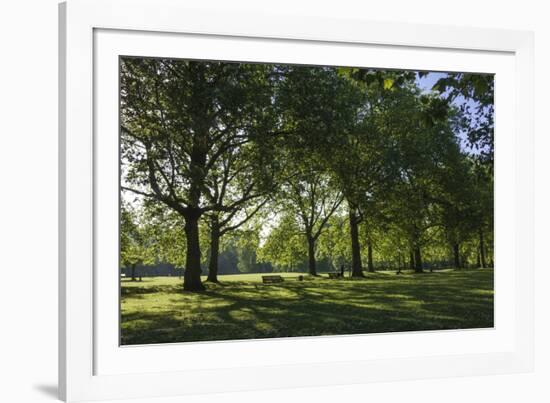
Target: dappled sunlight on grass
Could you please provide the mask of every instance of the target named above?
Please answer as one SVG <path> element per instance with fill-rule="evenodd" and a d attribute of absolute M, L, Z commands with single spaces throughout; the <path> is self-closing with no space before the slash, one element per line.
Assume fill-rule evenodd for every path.
<path fill-rule="evenodd" d="M 206 291 L 198 293 L 183 292 L 182 279 L 175 277 L 144 278 L 142 282 L 122 281 L 122 344 L 134 344 L 277 337 L 368 333 L 422 330 L 455 329 L 493 327 L 493 271 L 486 269 L 437 272 L 418 275 L 407 273 L 397 275 L 393 272 L 368 273 L 365 279 L 328 279 L 324 276 L 298 282 L 297 274 L 285 275 L 286 281 L 275 284 L 262 284 L 260 274 L 253 274 L 220 276 L 221 284 L 206 283 Z"/>

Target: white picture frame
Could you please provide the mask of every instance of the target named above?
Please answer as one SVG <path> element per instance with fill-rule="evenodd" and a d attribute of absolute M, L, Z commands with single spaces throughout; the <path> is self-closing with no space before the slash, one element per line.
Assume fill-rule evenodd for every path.
<path fill-rule="evenodd" d="M 333 20 L 253 14 L 247 15 L 192 8 L 188 3 L 166 0 L 71 0 L 60 5 L 59 204 L 60 208 L 59 341 L 59 387 L 61 398 L 68 401 L 161 396 L 303 386 L 329 385 L 435 377 L 531 371 L 534 359 L 533 334 L 533 35 L 527 32 L 373 22 L 359 20 Z M 230 60 L 301 62 L 395 68 L 496 72 L 496 215 L 495 329 L 442 332 L 412 332 L 402 335 L 371 335 L 298 338 L 238 342 L 186 343 L 167 346 L 119 347 L 113 335 L 118 325 L 117 305 L 112 306 L 118 295 L 117 269 L 109 273 L 108 243 L 119 235 L 112 227 L 113 201 L 119 196 L 112 180 L 113 158 L 119 153 L 110 134 L 118 113 L 112 61 L 122 54 L 175 56 L 214 57 Z M 360 59 L 366 55 L 373 55 L 372 63 Z M 314 358 L 319 350 L 325 351 L 322 359 Z M 98 130 L 106 134 L 98 141 Z"/>

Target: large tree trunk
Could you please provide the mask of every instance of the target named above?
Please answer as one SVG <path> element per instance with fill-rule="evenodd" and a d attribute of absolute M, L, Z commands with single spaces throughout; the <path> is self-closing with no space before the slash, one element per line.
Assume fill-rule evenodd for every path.
<path fill-rule="evenodd" d="M 414 270 L 415 267 L 414 252 L 412 248 L 410 251 L 410 261 L 409 268 L 412 270 Z"/>
<path fill-rule="evenodd" d="M 209 271 L 207 281 L 218 283 L 218 265 L 220 234 L 219 224 L 216 216 L 211 219 L 211 231 L 210 238 L 211 236 L 210 248 L 210 252 Z"/>
<path fill-rule="evenodd" d="M 308 234 L 307 236 L 308 246 L 308 250 L 309 274 L 313 276 L 317 275 L 316 269 L 315 248 L 315 240 L 312 236 Z"/>
<path fill-rule="evenodd" d="M 483 268 L 487 268 L 485 251 L 484 241 L 483 232 L 480 228 L 479 233 L 479 247 L 481 266 Z"/>
<path fill-rule="evenodd" d="M 132 281 L 136 281 L 136 278 L 135 274 L 136 270 L 135 271 L 136 267 L 136 264 L 135 263 L 131 265 L 131 279 Z"/>
<path fill-rule="evenodd" d="M 423 271 L 421 253 L 421 251 L 419 246 L 415 246 L 414 251 L 414 256 L 415 266 L 415 270 L 414 268 L 415 273 L 422 273 Z"/>
<path fill-rule="evenodd" d="M 352 261 L 352 270 L 351 277 L 364 277 L 362 269 L 361 254 L 359 240 L 358 226 L 359 220 L 355 209 L 350 205 L 349 212 L 350 235 L 351 237 Z"/>
<path fill-rule="evenodd" d="M 188 205 L 186 213 L 184 214 L 185 222 L 185 229 L 187 249 L 186 264 L 184 276 L 184 290 L 189 291 L 203 291 L 205 288 L 201 280 L 201 254 L 199 236 L 199 220 L 203 212 L 199 207 L 200 205 L 206 171 L 205 170 L 208 147 L 206 140 L 208 137 L 208 123 L 206 122 L 204 113 L 206 109 L 205 105 L 199 102 L 194 108 L 194 112 L 192 117 L 194 121 L 194 127 L 193 144 L 190 155 L 189 174 L 189 182 Z M 197 75 L 196 83 L 201 91 L 204 81 L 204 75 L 201 67 L 198 64 Z"/>
<path fill-rule="evenodd" d="M 374 269 L 372 253 L 372 243 L 370 239 L 367 242 L 367 262 L 368 272 L 372 272 L 376 271 Z"/>
<path fill-rule="evenodd" d="M 199 225 L 198 227 L 199 214 L 190 214 L 185 217 L 185 229 L 187 249 L 185 273 L 184 274 L 184 290 L 189 291 L 203 291 L 205 288 L 201 281 L 201 269 L 200 260 L 201 256 L 199 238 Z"/>
<path fill-rule="evenodd" d="M 455 268 L 460 268 L 460 250 L 459 243 L 455 243 L 453 244 L 453 248 L 454 264 Z"/>

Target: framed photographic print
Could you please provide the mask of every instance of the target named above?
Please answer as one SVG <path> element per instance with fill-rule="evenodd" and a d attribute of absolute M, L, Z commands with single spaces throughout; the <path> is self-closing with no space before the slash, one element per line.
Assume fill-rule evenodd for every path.
<path fill-rule="evenodd" d="M 265 15 L 227 15 L 167 0 L 105 1 L 72 0 L 60 5 L 60 393 L 66 401 L 158 396 L 527 371 L 533 367 L 532 161 L 532 34 L 523 32 Z"/>

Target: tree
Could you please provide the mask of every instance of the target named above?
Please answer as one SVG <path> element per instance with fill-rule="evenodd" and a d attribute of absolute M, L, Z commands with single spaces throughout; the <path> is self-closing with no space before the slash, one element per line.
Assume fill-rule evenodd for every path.
<path fill-rule="evenodd" d="M 452 250 L 454 267 L 459 268 L 464 266 L 464 262 L 461 258 L 460 249 L 462 243 L 466 242 L 474 231 L 477 225 L 477 215 L 475 209 L 476 202 L 469 162 L 463 154 L 457 152 L 454 160 L 445 167 L 439 180 L 441 185 L 440 194 L 433 197 L 434 201 L 438 203 L 441 209 L 441 218 L 445 233 L 446 238 Z"/>
<path fill-rule="evenodd" d="M 186 260 L 186 237 L 184 229 L 184 225 L 182 217 L 176 212 L 166 207 L 165 205 L 154 200 L 145 200 L 141 208 L 142 212 L 142 219 L 143 237 L 147 239 L 148 246 L 147 250 L 148 258 L 148 262 L 151 264 L 162 262 L 171 264 L 180 269 L 184 267 Z"/>
<path fill-rule="evenodd" d="M 271 229 L 267 238 L 259 250 L 258 259 L 261 262 L 270 262 L 275 265 L 278 271 L 296 271 L 307 258 L 307 247 L 305 244 L 303 234 L 298 224 L 295 220 L 295 214 L 283 214 L 280 218 L 278 223 L 275 227 Z"/>
<path fill-rule="evenodd" d="M 347 216 L 339 212 L 333 214 L 327 222 L 325 230 L 321 234 L 318 241 L 318 252 L 320 257 L 327 259 L 330 263 L 332 270 L 339 270 L 343 266 L 349 266 L 351 262 L 351 252 L 349 240 L 349 222 L 346 217 Z"/>
<path fill-rule="evenodd" d="M 431 241 L 434 235 L 434 228 L 442 226 L 440 203 L 442 199 L 442 182 L 447 178 L 452 167 L 459 161 L 460 149 L 453 130 L 451 111 L 447 104 L 434 95 L 421 95 L 416 91 L 411 93 L 407 105 L 402 99 L 401 106 L 407 106 L 408 119 L 403 115 L 400 124 L 406 124 L 401 128 L 398 144 L 399 155 L 396 159 L 399 163 L 399 173 L 391 191 L 387 196 L 387 200 L 392 200 L 387 204 L 392 223 L 399 227 L 410 246 L 410 260 L 415 272 L 421 273 L 423 270 L 422 247 Z"/>
<path fill-rule="evenodd" d="M 385 215 L 384 206 L 381 194 L 377 194 L 376 198 L 371 196 L 371 200 L 367 204 L 363 206 L 364 211 L 368 211 L 370 214 L 363 215 L 363 219 L 359 229 L 360 235 L 360 239 L 364 240 L 363 244 L 366 249 L 367 261 L 367 272 L 375 272 L 374 257 L 374 253 L 375 245 L 380 246 L 384 238 L 387 237 L 389 229 L 389 224 Z M 393 256 L 392 252 L 387 256 Z M 394 244 L 392 248 L 397 247 Z"/>
<path fill-rule="evenodd" d="M 363 277 L 363 270 L 359 232 L 359 225 L 364 221 L 366 214 L 374 214 L 367 210 L 375 205 L 377 200 L 384 198 L 384 193 L 392 186 L 394 179 L 398 174 L 399 157 L 395 146 L 403 130 L 410 130 L 411 113 L 417 103 L 411 81 L 412 77 L 408 72 L 374 71 L 367 69 L 350 69 L 342 71 L 343 76 L 350 77 L 363 92 L 362 106 L 353 125 L 336 141 L 331 160 L 332 169 L 338 179 L 347 203 L 352 257 L 352 277 Z M 368 241 L 371 246 L 368 261 L 369 268 L 373 271 L 372 256 L 372 241 Z"/>
<path fill-rule="evenodd" d="M 261 165 L 263 161 L 259 153 L 258 147 L 252 147 L 248 145 L 226 152 L 215 167 L 206 191 L 206 197 L 212 205 L 216 205 L 220 208 L 207 213 L 210 236 L 210 255 L 207 281 L 218 282 L 218 260 L 220 240 L 228 232 L 236 230 L 253 218 L 269 199 L 270 193 L 273 189 L 273 173 Z"/>
<path fill-rule="evenodd" d="M 330 176 L 315 167 L 315 163 L 310 160 L 303 160 L 293 164 L 289 158 L 286 168 L 291 170 L 286 177 L 280 188 L 280 195 L 282 204 L 294 213 L 301 231 L 306 239 L 308 247 L 308 265 L 309 275 L 317 276 L 316 261 L 316 243 L 331 216 L 335 213 L 343 199 L 342 193 L 334 189 Z"/>
<path fill-rule="evenodd" d="M 454 172 L 448 179 L 453 178 L 455 182 L 461 177 L 463 185 L 456 183 L 447 189 L 453 189 L 451 198 L 455 200 L 445 203 L 444 221 L 447 231 L 447 237 L 452 245 L 455 266 L 460 266 L 460 241 L 466 241 L 473 231 L 479 235 L 479 263 L 481 267 L 485 267 L 484 232 L 492 229 L 492 225 L 487 219 L 492 220 L 492 199 L 493 195 L 492 182 L 492 171 L 494 155 L 494 75 L 488 74 L 458 73 L 448 73 L 434 84 L 433 89 L 439 93 L 441 99 L 452 105 L 457 110 L 454 123 L 455 131 L 465 133 L 470 147 L 474 150 L 472 154 L 473 160 L 467 174 Z M 429 73 L 419 73 L 420 77 Z"/>
<path fill-rule="evenodd" d="M 131 267 L 131 280 L 136 281 L 136 266 L 144 262 L 147 258 L 147 253 L 144 236 L 143 232 L 138 223 L 138 219 L 136 213 L 124 202 L 121 207 L 120 232 L 120 262 L 122 267 Z"/>
<path fill-rule="evenodd" d="M 237 265 L 238 271 L 242 273 L 255 272 L 257 271 L 257 251 L 258 251 L 260 242 L 259 229 L 256 225 L 246 225 L 246 228 L 242 228 L 237 231 L 238 235 L 236 238 L 237 253 L 238 261 Z"/>
<path fill-rule="evenodd" d="M 279 103 L 284 127 L 288 132 L 293 133 L 293 138 L 286 143 L 290 150 L 300 150 L 302 155 L 290 154 L 293 159 L 302 160 L 304 155 L 313 156 L 314 161 L 323 161 L 328 171 L 332 172 L 339 189 L 349 206 L 353 262 L 353 275 L 362 274 L 360 261 L 357 228 L 359 220 L 356 216 L 356 204 L 352 196 L 352 189 L 363 186 L 353 174 L 362 169 L 355 166 L 349 167 L 349 163 L 354 157 L 355 146 L 353 136 L 365 110 L 365 92 L 361 85 L 336 69 L 330 68 L 291 67 L 282 85 L 279 94 Z M 309 236 L 310 271 L 315 271 L 315 240 Z M 306 221 L 302 216 L 302 222 Z"/>
<path fill-rule="evenodd" d="M 472 162 L 470 170 L 470 175 L 473 182 L 472 189 L 473 199 L 473 205 L 472 220 L 475 225 L 475 234 L 478 241 L 479 265 L 482 268 L 490 267 L 487 256 L 487 247 L 488 243 L 486 237 L 492 238 L 494 225 L 493 204 L 494 206 L 493 177 L 493 172 L 492 167 L 482 163 Z"/>
<path fill-rule="evenodd" d="M 185 219 L 186 253 L 184 289 L 190 291 L 204 290 L 201 280 L 201 252 L 199 238 L 199 220 L 205 213 L 216 212 L 230 213 L 255 196 L 246 191 L 226 205 L 206 197 L 215 192 L 210 186 L 220 174 L 218 168 L 227 155 L 246 147 L 262 147 L 261 143 L 269 137 L 269 132 L 274 127 L 272 113 L 272 89 L 269 76 L 271 69 L 269 65 L 192 61 L 168 59 L 121 58 L 121 150 L 124 175 L 123 189 L 160 202 L 180 215 Z M 267 164 L 270 160 L 266 152 L 257 152 L 257 156 Z"/>

